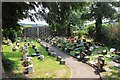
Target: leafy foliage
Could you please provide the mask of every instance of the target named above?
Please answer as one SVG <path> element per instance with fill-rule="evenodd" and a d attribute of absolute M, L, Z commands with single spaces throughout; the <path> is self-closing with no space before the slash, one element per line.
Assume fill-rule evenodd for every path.
<path fill-rule="evenodd" d="M 88 12 L 84 13 L 81 17 L 83 18 L 81 19 L 92 19 L 96 21 L 95 26 L 96 24 L 96 34 L 95 39 L 96 41 L 100 41 L 102 39 L 99 37 L 103 36 L 101 34 L 102 20 L 102 19 L 106 18 L 110 19 L 114 19 L 115 17 L 115 12 L 116 12 L 114 8 L 111 7 L 113 7 L 112 3 L 108 2 L 96 2 L 92 4 L 90 10 L 91 8 L 91 12 L 89 14 Z"/>
<path fill-rule="evenodd" d="M 23 18 L 26 18 L 29 15 L 30 18 L 30 13 L 28 12 L 29 9 L 34 9 L 34 7 L 33 4 L 29 3 L 28 5 L 27 3 L 24 2 L 4 2 L 2 3 L 2 29 L 3 29 L 3 33 L 5 33 L 5 34 L 2 35 L 6 37 L 6 36 L 11 36 L 11 34 L 14 34 L 15 32 L 19 32 L 20 29 L 20 25 L 17 23 L 19 19 L 23 19 Z M 11 31 L 10 33 L 7 33 L 7 32 L 9 32 L 9 30 L 13 29 L 14 31 Z M 11 32 L 13 32 L 13 33 L 11 33 Z M 13 42 L 14 42 L 14 39 Z M 16 31 L 14 32 L 14 31 Z M 14 37 L 14 38 L 16 38 Z M 7 33 L 7 34 L 6 33 Z"/>
<path fill-rule="evenodd" d="M 43 18 L 44 19 L 45 19 L 51 28 L 52 29 L 55 31 L 60 30 L 58 29 L 63 29 L 68 28 L 67 32 L 68 31 L 70 27 L 69 27 L 71 23 L 74 25 L 80 21 L 77 20 L 79 17 L 79 15 L 73 15 L 75 14 L 71 11 L 75 10 L 74 12 L 77 10 L 82 11 L 82 7 L 83 8 L 85 4 L 84 2 L 78 3 L 71 2 L 73 3 L 69 2 L 67 2 L 67 6 L 65 2 L 41 2 L 43 3 L 39 2 L 39 4 L 43 7 L 42 10 L 39 10 L 39 14 L 41 14 Z M 77 21 L 75 22 L 76 19 Z"/>

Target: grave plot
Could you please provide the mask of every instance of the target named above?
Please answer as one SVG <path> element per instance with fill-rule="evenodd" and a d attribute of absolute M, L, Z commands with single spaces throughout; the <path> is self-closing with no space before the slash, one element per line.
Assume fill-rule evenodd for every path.
<path fill-rule="evenodd" d="M 3 50 L 3 54 L 8 58 L 13 61 L 14 61 L 14 66 L 13 73 L 8 72 L 9 76 L 13 78 L 26 78 L 24 77 L 31 78 L 69 78 L 71 75 L 71 70 L 65 65 L 60 65 L 60 64 L 57 60 L 56 62 L 56 58 L 51 56 L 48 56 L 48 54 L 45 48 L 44 48 L 37 42 L 35 41 L 37 40 L 31 39 L 30 40 L 25 38 L 25 39 L 20 40 L 18 49 L 15 51 L 12 50 L 13 47 L 8 45 L 2 45 Z M 31 55 L 35 53 L 37 54 L 41 54 L 33 57 Z M 16 43 L 13 43 L 13 46 L 18 46 L 18 43 L 14 42 Z M 33 48 L 33 44 L 32 46 L 31 42 L 35 45 L 34 50 Z M 24 63 L 28 64 L 24 67 L 22 64 L 24 64 Z M 24 51 L 26 50 L 27 50 L 27 53 L 26 51 L 24 55 Z M 24 48 L 27 47 L 27 49 Z M 29 62 L 30 60 L 31 62 L 31 63 Z"/>

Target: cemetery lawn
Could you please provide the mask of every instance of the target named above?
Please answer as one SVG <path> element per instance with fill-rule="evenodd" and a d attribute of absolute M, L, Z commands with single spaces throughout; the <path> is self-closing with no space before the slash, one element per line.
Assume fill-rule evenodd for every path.
<path fill-rule="evenodd" d="M 20 58 L 22 58 L 22 53 L 20 51 L 20 47 L 19 48 L 17 51 L 13 52 L 11 46 L 6 45 L 2 45 L 3 51 L 4 56 L 8 58 L 10 60 L 14 61 L 14 68 L 12 72 L 7 72 L 7 75 L 12 78 L 70 78 L 71 74 L 71 70 L 65 65 L 60 65 L 59 62 L 56 61 L 56 58 L 47 55 L 47 51 L 40 45 L 34 40 L 33 39 L 34 44 L 39 48 L 40 53 L 44 55 L 45 56 L 45 60 L 43 61 L 37 59 L 37 57 L 33 57 L 32 60 L 33 62 L 34 72 L 31 74 L 24 75 L 22 72 L 23 72 L 24 68 L 22 65 L 22 61 L 20 61 Z M 34 51 L 31 46 L 28 47 L 29 55 L 30 55 L 34 53 Z M 22 46 L 24 45 L 22 44 L 24 43 L 20 42 L 20 46 Z M 12 44 L 15 45 L 15 44 L 16 43 Z"/>

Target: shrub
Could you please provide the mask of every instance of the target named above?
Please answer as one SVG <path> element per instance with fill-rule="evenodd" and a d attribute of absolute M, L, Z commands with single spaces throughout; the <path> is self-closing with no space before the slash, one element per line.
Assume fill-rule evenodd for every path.
<path fill-rule="evenodd" d="M 17 39 L 17 32 L 15 30 L 11 29 L 9 32 L 9 39 L 13 42 L 15 42 Z"/>
<path fill-rule="evenodd" d="M 8 59 L 2 54 L 2 60 L 3 66 L 5 71 L 9 71 L 8 72 L 13 70 L 14 68 L 14 62 Z"/>

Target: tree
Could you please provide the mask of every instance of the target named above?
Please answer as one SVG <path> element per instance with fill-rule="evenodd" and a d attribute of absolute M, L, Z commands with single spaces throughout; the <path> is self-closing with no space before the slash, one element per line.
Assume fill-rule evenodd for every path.
<path fill-rule="evenodd" d="M 10 35 L 18 32 L 19 32 L 20 28 L 20 25 L 17 23 L 19 19 L 21 19 L 25 18 L 30 17 L 30 12 L 29 14 L 28 10 L 33 9 L 35 9 L 34 4 L 35 3 L 30 3 L 28 4 L 24 2 L 3 2 L 2 5 L 2 22 L 3 36 L 7 37 L 10 36 L 12 36 Z M 15 39 L 11 39 L 16 37 L 9 37 L 12 41 L 13 40 L 14 43 Z M 9 34 L 4 34 L 7 33 Z M 11 31 L 12 29 L 13 31 Z M 11 32 L 12 32 L 13 32 L 12 34 Z M 10 33 L 9 32 L 10 30 Z"/>
<path fill-rule="evenodd" d="M 101 36 L 102 32 L 101 34 L 102 20 L 103 19 L 108 18 L 109 19 L 113 19 L 115 15 L 116 10 L 113 8 L 113 4 L 109 2 L 96 2 L 92 4 L 91 7 L 91 12 L 89 13 L 85 12 L 87 13 L 85 13 L 81 16 L 83 20 L 84 19 L 88 19 L 88 20 L 92 18 L 93 19 L 97 22 L 95 22 L 96 28 L 95 42 L 96 41 L 100 41 L 101 39 L 102 34 Z"/>
<path fill-rule="evenodd" d="M 42 6 L 42 10 L 39 10 L 38 15 L 42 15 L 43 19 L 46 20 L 50 27 L 57 32 L 61 30 L 67 31 L 67 35 L 70 36 L 72 35 L 68 35 L 69 33 L 69 29 L 70 27 L 69 26 L 72 21 L 71 20 L 71 14 L 73 10 L 82 10 L 83 6 L 84 8 L 85 2 L 76 3 L 72 2 L 73 3 L 69 2 L 65 3 L 66 2 L 42 2 L 44 3 L 41 2 L 38 4 Z M 45 11 L 47 10 L 50 12 Z M 67 29 L 68 28 L 68 30 L 64 30 Z"/>

